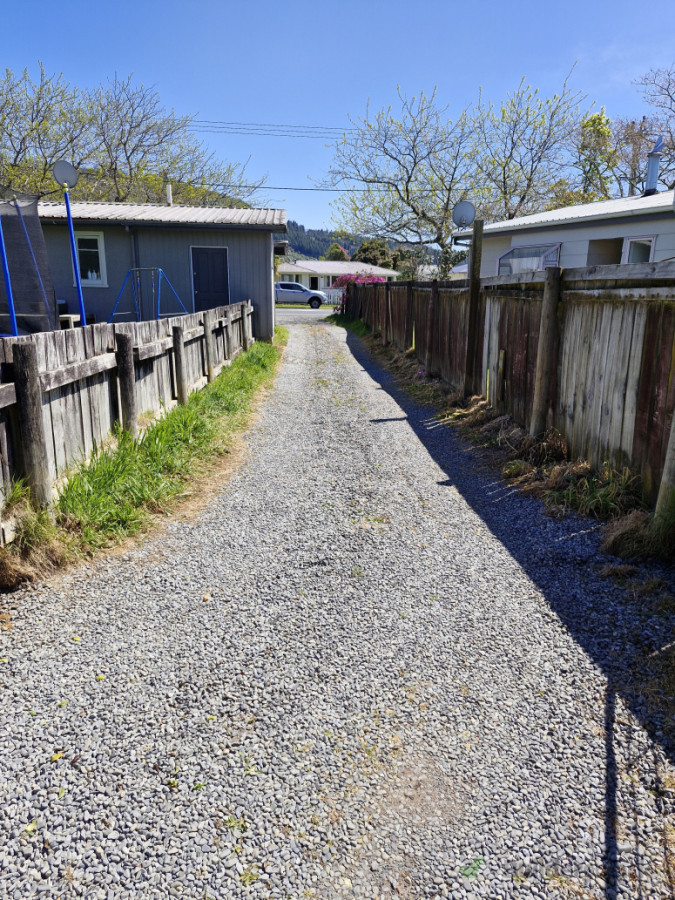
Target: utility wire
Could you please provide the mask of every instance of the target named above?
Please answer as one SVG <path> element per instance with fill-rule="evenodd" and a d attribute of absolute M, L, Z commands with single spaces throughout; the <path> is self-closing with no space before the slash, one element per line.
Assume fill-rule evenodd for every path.
<path fill-rule="evenodd" d="M 194 120 L 190 127 L 193 132 L 210 133 L 252 135 L 271 137 L 297 137 L 332 141 L 340 139 L 347 133 L 351 133 L 354 129 L 341 127 L 312 125 L 295 125 L 264 123 L 231 122 L 216 120 Z"/>

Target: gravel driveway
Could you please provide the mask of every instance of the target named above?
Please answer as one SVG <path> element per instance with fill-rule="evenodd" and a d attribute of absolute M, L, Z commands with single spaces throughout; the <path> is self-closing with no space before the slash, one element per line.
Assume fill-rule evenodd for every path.
<path fill-rule="evenodd" d="M 8 599 L 14 626 L 0 637 L 0 898 L 342 898 L 671 897 L 664 824 L 673 795 L 662 787 L 669 758 L 645 732 L 646 712 L 608 686 L 636 652 L 636 624 L 659 646 L 665 636 L 623 602 L 613 584 L 598 574 L 597 531 L 572 517 L 558 522 L 475 464 L 474 455 L 406 399 L 346 333 L 319 320 L 296 317 L 278 380 L 251 433 L 248 460 L 195 521 L 172 521 L 162 533 L 125 555 L 106 558 L 50 583 L 21 590 Z"/>

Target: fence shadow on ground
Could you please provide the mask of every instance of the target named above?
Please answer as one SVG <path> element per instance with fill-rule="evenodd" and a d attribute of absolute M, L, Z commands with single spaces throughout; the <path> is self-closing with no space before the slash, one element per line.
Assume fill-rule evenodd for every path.
<path fill-rule="evenodd" d="M 546 515 L 541 503 L 505 483 L 497 472 L 489 472 L 451 429 L 442 426 L 399 388 L 393 377 L 376 362 L 359 339 L 348 333 L 347 343 L 355 358 L 378 384 L 395 399 L 418 438 L 447 477 L 440 485 L 454 486 L 539 589 L 564 626 L 607 678 L 605 713 L 605 846 L 603 861 L 606 878 L 605 899 L 615 900 L 620 876 L 617 826 L 616 697 L 620 697 L 668 758 L 675 765 L 675 723 L 669 717 L 672 711 L 654 684 L 649 692 L 650 670 L 656 679 L 659 666 L 675 665 L 675 653 L 670 645 L 675 637 L 671 616 L 634 617 L 641 627 L 628 629 L 617 613 L 617 603 L 605 603 L 607 594 L 620 589 L 600 573 L 598 524 L 571 515 L 557 523 L 557 543 L 546 546 L 535 530 L 516 527 L 520 517 L 532 519 L 534 504 Z M 666 790 L 657 777 L 652 787 L 664 808 L 672 806 L 672 789 Z M 664 867 L 675 891 L 673 859 L 664 859 Z M 373 427 L 385 427 L 389 421 L 401 421 L 400 417 L 372 420 Z M 648 897 L 640 891 L 635 897 Z"/>

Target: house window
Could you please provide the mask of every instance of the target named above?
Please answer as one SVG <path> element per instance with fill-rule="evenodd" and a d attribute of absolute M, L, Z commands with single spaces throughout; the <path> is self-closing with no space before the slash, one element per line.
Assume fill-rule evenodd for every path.
<path fill-rule="evenodd" d="M 498 275 L 518 274 L 522 272 L 543 270 L 549 267 L 557 266 L 559 262 L 560 243 L 552 245 L 538 245 L 522 247 L 515 247 L 498 258 Z"/>
<path fill-rule="evenodd" d="M 621 263 L 628 264 L 646 263 L 652 261 L 655 241 L 655 236 L 650 237 L 630 238 L 625 238 Z"/>
<path fill-rule="evenodd" d="M 103 232 L 76 232 L 75 237 L 82 286 L 108 287 Z"/>

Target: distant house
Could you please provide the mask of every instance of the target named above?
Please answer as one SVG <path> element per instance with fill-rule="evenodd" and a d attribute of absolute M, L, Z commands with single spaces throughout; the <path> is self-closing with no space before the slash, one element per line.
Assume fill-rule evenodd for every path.
<path fill-rule="evenodd" d="M 233 209 L 126 203 L 75 202 L 71 203 L 86 314 L 98 323 L 108 321 L 130 270 L 142 270 L 136 280 L 139 316 L 144 320 L 157 318 L 158 269 L 162 269 L 186 310 L 190 313 L 250 299 L 254 308 L 254 332 L 258 338 L 271 339 L 274 327 L 274 233 L 286 232 L 286 214 L 284 210 L 264 209 Z M 46 244 L 55 291 L 62 310 L 77 315 L 78 304 L 64 203 L 42 202 L 38 208 Z M 136 317 L 129 279 L 115 321 L 122 321 Z M 177 314 L 182 309 L 164 281 L 161 290 L 162 315 Z"/>
<path fill-rule="evenodd" d="M 338 277 L 345 274 L 360 274 L 383 278 L 387 281 L 395 281 L 399 276 L 399 272 L 365 263 L 346 261 L 299 260 L 294 263 L 282 263 L 278 268 L 278 279 L 286 281 L 295 281 L 313 290 L 329 289 Z"/>
<path fill-rule="evenodd" d="M 550 266 L 575 267 L 656 262 L 675 257 L 675 225 L 674 192 L 670 190 L 645 196 L 622 198 L 571 206 L 491 224 L 484 226 L 481 271 L 481 277 L 545 269 Z M 456 235 L 455 243 L 465 242 L 471 235 L 470 229 Z"/>

